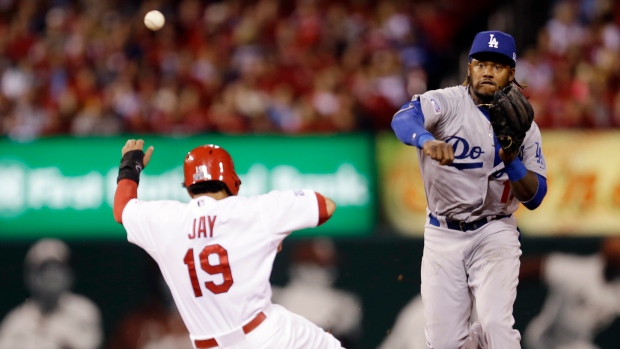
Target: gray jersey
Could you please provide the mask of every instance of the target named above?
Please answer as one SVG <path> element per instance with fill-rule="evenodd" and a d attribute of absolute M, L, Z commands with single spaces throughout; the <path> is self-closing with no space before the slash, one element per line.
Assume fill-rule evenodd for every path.
<path fill-rule="evenodd" d="M 490 122 L 474 102 L 465 86 L 457 86 L 438 90 L 429 91 L 421 95 L 414 96 L 414 101 L 419 98 L 424 116 L 424 126 L 435 138 L 453 144 L 455 161 L 449 166 L 442 166 L 436 161 L 425 155 L 422 150 L 418 149 L 418 155 L 428 203 L 428 210 L 436 216 L 461 221 L 474 221 L 483 217 L 511 214 L 517 210 L 519 202 L 511 192 L 508 177 L 503 170 L 505 166 L 496 153 L 496 147 Z M 524 140 L 519 156 L 527 169 L 546 177 L 546 168 L 542 148 L 541 134 L 537 124 L 533 123 Z"/>

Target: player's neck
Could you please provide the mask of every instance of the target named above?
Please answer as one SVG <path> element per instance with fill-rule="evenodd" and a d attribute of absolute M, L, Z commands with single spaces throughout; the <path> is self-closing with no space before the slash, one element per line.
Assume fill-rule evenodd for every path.
<path fill-rule="evenodd" d="M 192 198 L 195 199 L 200 197 L 204 197 L 204 196 L 212 198 L 216 200 L 221 200 L 226 198 L 230 196 L 225 190 L 220 191 L 215 193 L 204 193 L 196 195 L 193 195 Z"/>

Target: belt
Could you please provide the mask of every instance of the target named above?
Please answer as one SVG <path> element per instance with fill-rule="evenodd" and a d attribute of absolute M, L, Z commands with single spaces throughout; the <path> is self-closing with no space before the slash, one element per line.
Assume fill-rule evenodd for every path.
<path fill-rule="evenodd" d="M 266 315 L 261 311 L 255 318 L 242 327 L 243 333 L 248 334 L 256 328 L 266 319 Z M 195 347 L 199 349 L 204 349 L 213 348 L 219 346 L 215 338 L 209 338 L 211 339 L 199 340 L 194 340 Z"/>
<path fill-rule="evenodd" d="M 447 228 L 464 232 L 470 230 L 474 230 L 478 229 L 486 224 L 490 221 L 510 217 L 510 215 L 498 215 L 489 220 L 486 216 L 480 219 L 472 222 L 459 221 L 449 220 L 446 219 L 446 224 Z M 429 213 L 430 223 L 431 225 L 439 227 L 441 226 L 439 220 L 433 215 Z"/>

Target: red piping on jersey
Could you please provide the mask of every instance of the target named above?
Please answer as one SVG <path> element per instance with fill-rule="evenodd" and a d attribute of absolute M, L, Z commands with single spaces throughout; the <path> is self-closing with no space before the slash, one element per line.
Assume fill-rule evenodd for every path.
<path fill-rule="evenodd" d="M 318 202 L 319 218 L 317 226 L 319 226 L 328 220 L 329 218 L 327 211 L 325 198 L 319 193 L 315 192 L 317 199 Z"/>
<path fill-rule="evenodd" d="M 122 214 L 125 207 L 130 200 L 137 198 L 137 194 L 138 184 L 132 180 L 128 179 L 122 179 L 118 184 L 115 192 L 113 212 L 114 218 L 117 222 L 122 224 Z"/>

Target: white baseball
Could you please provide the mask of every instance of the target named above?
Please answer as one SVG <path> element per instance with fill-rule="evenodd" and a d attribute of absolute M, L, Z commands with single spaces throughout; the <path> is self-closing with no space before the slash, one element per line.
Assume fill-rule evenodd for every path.
<path fill-rule="evenodd" d="M 151 30 L 156 31 L 160 29 L 164 26 L 165 22 L 165 18 L 163 14 L 159 11 L 155 10 L 152 10 L 147 13 L 144 18 L 144 23 L 147 28 Z"/>

